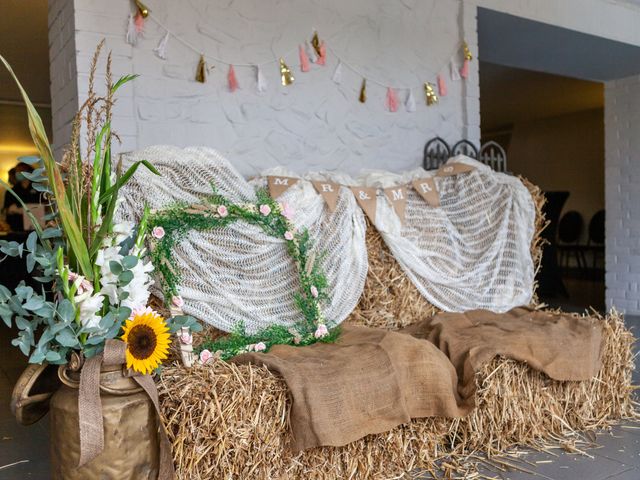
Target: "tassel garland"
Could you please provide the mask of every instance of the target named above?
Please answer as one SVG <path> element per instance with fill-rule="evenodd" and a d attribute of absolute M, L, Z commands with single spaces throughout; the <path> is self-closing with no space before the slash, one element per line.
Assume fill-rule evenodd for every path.
<path fill-rule="evenodd" d="M 470 60 L 466 59 L 463 62 L 462 68 L 460 70 L 460 76 L 465 79 L 468 77 L 469 73 L 469 66 Z"/>
<path fill-rule="evenodd" d="M 306 53 L 305 50 L 302 45 L 299 45 L 299 52 L 300 68 L 302 72 L 308 72 L 310 69 L 309 58 Z"/>
<path fill-rule="evenodd" d="M 288 86 L 292 84 L 295 80 L 295 79 L 289 67 L 285 63 L 282 57 L 279 61 L 280 63 L 281 82 L 283 86 Z"/>
<path fill-rule="evenodd" d="M 339 61 L 334 71 L 332 78 L 333 82 L 337 84 L 340 84 L 342 80 L 342 63 L 340 62 Z"/>
<path fill-rule="evenodd" d="M 237 80 L 235 72 L 233 65 L 230 65 L 229 68 L 227 77 L 228 81 L 228 83 L 229 91 L 233 93 L 234 92 L 239 88 L 238 80 Z"/>
<path fill-rule="evenodd" d="M 127 43 L 133 46 L 137 45 L 138 39 L 138 34 L 135 23 L 134 15 L 130 14 L 128 19 L 128 23 L 126 37 L 126 43 Z"/>
<path fill-rule="evenodd" d="M 415 112 L 416 110 L 416 102 L 413 93 L 411 89 L 409 89 L 408 92 L 405 102 L 405 108 L 407 112 Z"/>
<path fill-rule="evenodd" d="M 386 101 L 386 105 L 387 109 L 391 112 L 397 112 L 398 108 L 398 103 L 399 103 L 397 95 L 394 89 L 390 87 L 387 88 Z"/>
<path fill-rule="evenodd" d="M 135 15 L 134 22 L 136 32 L 138 35 L 142 35 L 144 31 L 144 18 L 140 12 L 139 12 Z"/>
<path fill-rule="evenodd" d="M 316 63 L 323 66 L 326 64 L 326 47 L 324 42 L 323 40 L 320 44 L 320 53 Z"/>
<path fill-rule="evenodd" d="M 467 42 L 465 42 L 467 41 L 463 42 L 463 51 L 464 59 L 469 61 L 473 60 L 473 57 L 469 49 Z"/>
<path fill-rule="evenodd" d="M 204 83 L 206 82 L 207 72 L 207 65 L 205 60 L 204 55 L 201 54 L 200 57 L 199 62 L 197 67 L 195 79 L 197 82 Z"/>
<path fill-rule="evenodd" d="M 367 99 L 366 84 L 366 80 L 367 79 L 363 78 L 360 90 L 359 97 L 359 102 L 361 103 L 365 103 Z"/>
<path fill-rule="evenodd" d="M 267 87 L 268 87 L 266 79 L 260 67 L 256 66 L 255 68 L 256 72 L 257 91 L 260 93 L 263 93 L 267 91 Z"/>
<path fill-rule="evenodd" d="M 137 9 L 139 14 L 144 18 L 147 18 L 150 12 L 146 5 L 144 4 L 139 0 L 134 0 Z"/>
<path fill-rule="evenodd" d="M 443 75 L 439 74 L 437 77 L 438 93 L 440 97 L 446 96 L 448 92 L 446 83 Z"/>
<path fill-rule="evenodd" d="M 305 49 L 307 56 L 310 60 L 312 63 L 316 63 L 318 58 L 314 48 L 310 45 L 309 41 L 305 41 Z"/>
<path fill-rule="evenodd" d="M 455 59 L 451 59 L 450 64 L 450 72 L 451 80 L 454 81 L 459 81 L 461 78 L 459 70 L 459 68 L 456 64 L 454 60 Z"/>
<path fill-rule="evenodd" d="M 165 60 L 167 58 L 166 53 L 167 44 L 169 39 L 169 33 L 168 30 L 159 42 L 156 48 L 152 49 L 158 58 Z"/>
<path fill-rule="evenodd" d="M 427 106 L 431 106 L 438 103 L 438 98 L 435 92 L 431 83 L 429 82 L 425 82 L 424 84 L 425 100 Z"/>
<path fill-rule="evenodd" d="M 315 51 L 317 56 L 319 57 L 321 56 L 320 43 L 319 37 L 317 31 L 314 31 L 314 33 L 312 37 L 311 44 Z"/>

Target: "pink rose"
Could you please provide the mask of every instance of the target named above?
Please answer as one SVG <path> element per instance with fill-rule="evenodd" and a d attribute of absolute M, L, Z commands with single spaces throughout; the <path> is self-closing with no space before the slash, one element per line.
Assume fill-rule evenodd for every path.
<path fill-rule="evenodd" d="M 181 343 L 185 345 L 191 345 L 193 341 L 193 339 L 192 335 L 188 332 L 184 333 L 182 333 L 179 337 Z M 207 352 L 211 355 L 212 354 L 208 350 L 204 350 L 201 354 L 201 360 L 202 358 L 202 353 L 206 351 Z M 211 358 L 210 356 L 207 360 Z"/>
<path fill-rule="evenodd" d="M 228 211 L 227 207 L 223 205 L 219 205 L 217 208 L 217 212 L 220 217 L 227 217 L 228 215 Z"/>
<path fill-rule="evenodd" d="M 317 298 L 319 294 L 318 290 L 316 286 L 312 285 L 310 288 L 310 292 L 313 297 L 316 298 Z"/>
<path fill-rule="evenodd" d="M 255 347 L 255 344 L 250 344 L 246 346 L 245 349 L 250 352 L 251 351 L 253 351 Z"/>
<path fill-rule="evenodd" d="M 178 295 L 174 296 L 173 296 L 171 300 L 172 305 L 178 308 L 182 308 L 184 305 L 184 301 L 182 297 Z"/>
<path fill-rule="evenodd" d="M 260 342 L 254 345 L 254 351 L 258 352 L 267 350 L 266 349 L 266 345 L 264 342 Z"/>
<path fill-rule="evenodd" d="M 213 354 L 207 349 L 205 349 L 200 352 L 200 361 L 203 365 L 213 358 Z"/>
<path fill-rule="evenodd" d="M 153 228 L 152 232 L 152 236 L 157 239 L 161 239 L 165 236 L 165 232 L 164 228 L 160 226 L 157 226 Z"/>
<path fill-rule="evenodd" d="M 281 215 L 285 217 L 287 220 L 291 221 L 293 218 L 295 212 L 294 211 L 290 206 L 288 203 L 280 203 Z"/>
<path fill-rule="evenodd" d="M 325 324 L 320 324 L 317 328 L 313 336 L 317 339 L 323 338 L 327 336 L 329 332 Z"/>
<path fill-rule="evenodd" d="M 260 213 L 264 216 L 268 216 L 271 212 L 271 210 L 270 206 L 266 204 L 262 204 L 259 208 Z"/>
<path fill-rule="evenodd" d="M 286 231 L 284 235 L 284 238 L 289 241 L 293 240 L 294 236 L 292 232 L 288 231 Z"/>

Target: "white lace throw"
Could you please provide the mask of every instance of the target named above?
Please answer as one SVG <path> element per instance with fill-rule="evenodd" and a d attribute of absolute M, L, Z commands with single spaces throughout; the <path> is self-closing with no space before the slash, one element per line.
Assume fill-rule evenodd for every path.
<path fill-rule="evenodd" d="M 528 304 L 533 296 L 534 268 L 530 250 L 535 220 L 535 207 L 529 192 L 518 178 L 496 172 L 481 163 L 464 156 L 457 156 L 447 163 L 464 163 L 475 168 L 472 172 L 448 177 L 435 177 L 434 173 L 419 169 L 400 175 L 383 172 L 372 172 L 359 179 L 360 184 L 382 188 L 410 184 L 415 178 L 434 177 L 439 192 L 440 207 L 430 207 L 413 188 L 407 188 L 406 220 L 403 226 L 385 196 L 378 190 L 376 225 L 387 245 L 408 276 L 428 301 L 446 311 L 463 311 L 481 308 L 503 313 L 513 307 Z"/>
<path fill-rule="evenodd" d="M 294 301 L 294 295 L 299 289 L 297 271 L 285 247 L 285 240 L 266 235 L 259 227 L 239 221 L 227 227 L 206 232 L 193 232 L 173 251 L 183 277 L 180 292 L 185 301 L 184 312 L 227 332 L 241 320 L 250 333 L 272 324 L 291 325 L 303 318 Z M 309 182 L 299 181 L 277 200 L 289 203 L 295 211 L 294 223 L 300 228 L 308 228 L 314 243 L 328 280 L 330 301 L 322 307 L 327 320 L 337 324 L 344 320 L 357 304 L 363 289 L 368 265 L 364 240 L 365 224 L 363 215 L 350 192 L 342 187 L 336 211 L 332 214 Z M 127 155 L 123 160 L 125 166 L 142 159 L 150 161 L 163 175 L 158 177 L 142 167 L 120 193 L 124 203 L 119 210 L 124 219 L 138 220 L 145 203 L 153 209 L 161 209 L 177 201 L 198 202 L 211 193 L 211 184 L 215 184 L 219 192 L 233 202 L 251 201 L 255 200 L 254 185 L 266 186 L 265 178 L 256 179 L 250 184 L 216 151 L 205 148 L 181 148 L 157 146 Z"/>

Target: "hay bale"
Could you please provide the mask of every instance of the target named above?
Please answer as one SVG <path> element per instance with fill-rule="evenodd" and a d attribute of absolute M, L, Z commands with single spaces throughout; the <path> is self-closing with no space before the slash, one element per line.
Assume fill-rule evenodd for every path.
<path fill-rule="evenodd" d="M 423 297 L 415 286 L 408 278 L 392 254 L 379 233 L 367 218 L 366 244 L 369 266 L 363 294 L 358 304 L 346 321 L 351 323 L 394 330 L 414 323 L 441 311 Z M 548 224 L 543 212 L 543 206 L 547 202 L 540 188 L 521 177 L 523 183 L 531 193 L 536 209 L 535 231 L 530 248 L 536 273 L 540 267 L 544 242 L 541 234 Z M 534 283 L 533 306 L 538 303 L 535 291 L 538 283 Z"/>
<path fill-rule="evenodd" d="M 323 447 L 294 454 L 287 448 L 290 432 L 288 423 L 290 404 L 287 387 L 282 379 L 264 368 L 250 365 L 237 366 L 220 361 L 188 370 L 176 365 L 165 368 L 159 383 L 163 420 L 169 431 L 178 478 L 187 479 L 231 478 L 320 479 L 350 478 L 355 479 L 389 478 L 420 469 L 436 471 L 439 465 L 446 471 L 467 476 L 478 468 L 473 453 L 480 450 L 496 454 L 516 445 L 529 445 L 540 448 L 549 443 L 563 443 L 570 448 L 579 438 L 577 431 L 592 430 L 605 427 L 618 419 L 635 417 L 630 374 L 634 368 L 632 348 L 633 337 L 616 311 L 599 318 L 603 326 L 603 364 L 598 377 L 588 382 L 557 382 L 519 362 L 498 358 L 477 374 L 477 408 L 467 417 L 460 419 L 431 418 L 415 420 L 385 433 L 368 436 L 343 447 Z"/>

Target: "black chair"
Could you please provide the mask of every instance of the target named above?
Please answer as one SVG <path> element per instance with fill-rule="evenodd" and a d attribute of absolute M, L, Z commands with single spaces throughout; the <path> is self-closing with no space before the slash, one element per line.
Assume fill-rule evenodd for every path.
<path fill-rule="evenodd" d="M 569 196 L 569 191 L 548 191 L 544 193 L 547 200 L 543 208 L 543 212 L 549 224 L 542 232 L 542 238 L 547 241 L 543 247 L 543 252 L 540 270 L 537 276 L 539 286 L 538 291 L 539 295 L 543 298 L 549 298 L 561 295 L 568 298 L 568 293 L 562 279 L 560 269 L 558 265 L 557 244 L 557 231 L 561 212 L 564 205 Z"/>
<path fill-rule="evenodd" d="M 597 264 L 598 257 L 602 257 L 604 265 L 604 260 L 605 228 L 605 210 L 600 210 L 594 214 L 589 223 L 588 230 L 588 239 L 587 248 L 592 254 L 592 268 L 595 269 Z"/>
<path fill-rule="evenodd" d="M 584 228 L 584 221 L 582 215 L 576 211 L 568 211 L 562 217 L 558 226 L 558 232 L 560 263 L 560 267 L 564 264 L 565 268 L 569 267 L 570 262 L 572 255 L 575 259 L 578 267 L 582 271 L 586 266 L 586 260 L 582 249 L 579 244 L 580 239 Z"/>

